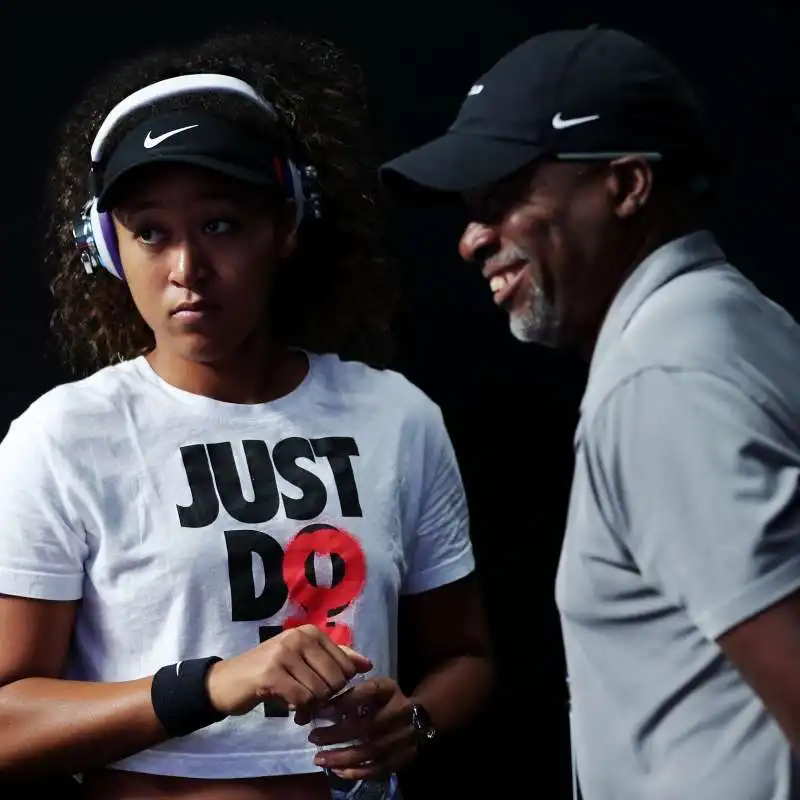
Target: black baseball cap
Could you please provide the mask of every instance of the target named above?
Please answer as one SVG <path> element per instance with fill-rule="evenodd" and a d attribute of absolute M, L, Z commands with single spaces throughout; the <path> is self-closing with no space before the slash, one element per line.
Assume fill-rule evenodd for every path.
<path fill-rule="evenodd" d="M 620 31 L 593 27 L 587 29 L 554 31 L 534 36 L 507 54 L 472 85 L 453 124 L 443 136 L 387 162 L 380 169 L 381 181 L 406 198 L 440 197 L 488 185 L 539 159 L 586 160 L 607 160 L 633 153 L 679 166 L 689 178 L 704 178 L 709 181 L 717 166 L 699 102 L 686 80 L 664 56 L 644 43 Z"/>
<path fill-rule="evenodd" d="M 277 149 L 271 146 L 267 138 L 256 134 L 232 121 L 204 112 L 186 110 L 158 114 L 143 121 L 132 129 L 94 171 L 99 210 L 104 211 L 113 206 L 115 193 L 122 179 L 134 170 L 147 165 L 173 163 L 193 164 L 261 186 L 282 186 L 281 160 L 276 157 Z"/>

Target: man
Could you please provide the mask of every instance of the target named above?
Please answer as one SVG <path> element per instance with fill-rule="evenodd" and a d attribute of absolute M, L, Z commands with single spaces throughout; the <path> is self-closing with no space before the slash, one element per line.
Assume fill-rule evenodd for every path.
<path fill-rule="evenodd" d="M 576 438 L 576 461 L 568 521 L 556 583 L 574 711 L 573 740 L 581 789 L 586 800 L 786 800 L 800 797 L 800 763 L 792 751 L 800 742 L 800 329 L 783 310 L 769 301 L 728 262 L 703 220 L 718 172 L 697 101 L 683 79 L 660 54 L 621 32 L 593 28 L 539 35 L 510 52 L 471 87 L 455 122 L 444 136 L 383 166 L 382 180 L 402 197 L 419 201 L 460 195 L 473 217 L 460 242 L 461 255 L 480 264 L 497 304 L 507 309 L 517 339 L 581 351 L 591 363 Z"/>

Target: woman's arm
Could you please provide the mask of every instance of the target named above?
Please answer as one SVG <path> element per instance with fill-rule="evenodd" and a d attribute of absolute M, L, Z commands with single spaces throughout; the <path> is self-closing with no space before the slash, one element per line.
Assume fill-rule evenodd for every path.
<path fill-rule="evenodd" d="M 3 596 L 0 601 L 0 775 L 5 779 L 41 778 L 53 774 L 67 775 L 110 763 L 152 746 L 168 738 L 155 715 L 150 698 L 151 677 L 123 683 L 100 684 L 58 679 L 63 670 L 74 625 L 77 603 L 49 601 Z"/>
<path fill-rule="evenodd" d="M 152 677 L 120 683 L 93 683 L 58 679 L 64 668 L 78 604 L 0 596 L 0 737 L 0 780 L 40 779 L 54 775 L 71 775 L 107 765 L 169 739 L 154 710 L 151 697 Z M 372 668 L 369 659 L 335 645 L 320 630 L 308 625 L 288 630 L 247 652 L 215 664 L 207 675 L 207 690 L 212 706 L 224 715 L 246 713 L 265 698 L 278 697 L 293 706 L 324 701 L 356 674 Z"/>
<path fill-rule="evenodd" d="M 489 633 L 479 583 L 473 572 L 463 579 L 423 593 L 403 597 L 400 611 L 403 628 L 407 629 L 414 658 L 425 676 L 411 694 L 410 701 L 421 704 L 428 712 L 436 729 L 444 733 L 461 727 L 475 717 L 486 706 L 493 687 L 494 671 Z"/>

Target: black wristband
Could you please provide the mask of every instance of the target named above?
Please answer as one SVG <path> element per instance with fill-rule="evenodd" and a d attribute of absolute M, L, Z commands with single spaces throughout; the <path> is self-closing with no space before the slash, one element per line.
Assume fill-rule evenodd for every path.
<path fill-rule="evenodd" d="M 151 688 L 151 701 L 156 715 L 163 728 L 173 737 L 184 736 L 226 718 L 212 704 L 208 694 L 205 679 L 211 666 L 221 660 L 218 656 L 184 661 L 163 667 L 157 671 L 153 678 Z"/>

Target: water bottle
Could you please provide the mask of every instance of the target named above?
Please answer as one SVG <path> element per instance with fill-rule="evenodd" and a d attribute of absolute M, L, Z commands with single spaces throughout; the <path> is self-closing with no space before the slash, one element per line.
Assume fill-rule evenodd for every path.
<path fill-rule="evenodd" d="M 396 776 L 393 775 L 385 779 L 358 780 L 354 781 L 341 778 L 328 769 L 325 770 L 331 790 L 332 800 L 402 800 Z M 341 716 L 333 710 L 321 709 L 311 721 L 312 728 L 327 727 L 341 720 Z M 342 742 L 334 745 L 318 746 L 318 751 L 335 750 L 351 746 L 359 742 Z M 337 699 L 351 690 L 354 686 L 350 685 L 332 699 Z"/>
<path fill-rule="evenodd" d="M 326 769 L 331 789 L 332 800 L 402 800 L 396 776 L 393 775 L 386 779 L 349 781 L 341 779 Z"/>

